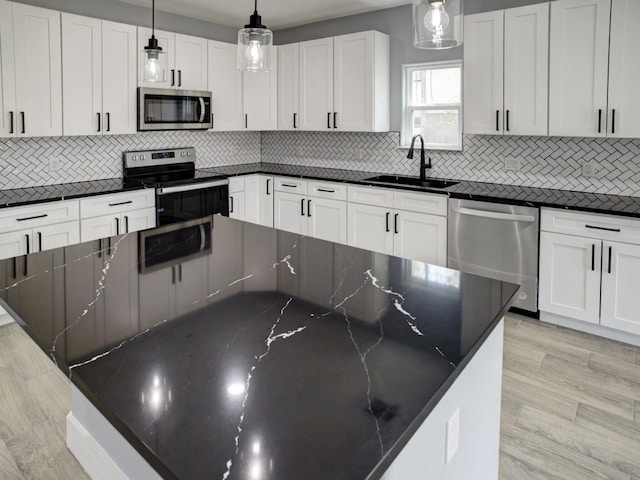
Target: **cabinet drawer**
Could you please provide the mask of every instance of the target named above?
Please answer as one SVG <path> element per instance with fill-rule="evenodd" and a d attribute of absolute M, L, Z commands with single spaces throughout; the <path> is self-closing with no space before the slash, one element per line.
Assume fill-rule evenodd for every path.
<path fill-rule="evenodd" d="M 612 215 L 606 215 L 550 209 L 541 209 L 541 230 L 544 231 L 574 235 L 605 240 L 613 240 L 627 243 L 640 244 L 640 220 Z"/>
<path fill-rule="evenodd" d="M 400 210 L 406 210 L 421 213 L 425 213 L 443 216 L 447 216 L 448 201 L 448 197 L 444 195 L 398 191 L 394 191 L 394 208 Z"/>
<path fill-rule="evenodd" d="M 358 186 L 349 186 L 347 190 L 348 194 L 348 202 L 357 203 L 369 205 L 380 206 L 389 208 L 393 208 L 393 190 L 374 187 Z"/>
<path fill-rule="evenodd" d="M 240 176 L 236 177 L 229 177 L 229 193 L 232 193 L 243 192 L 245 188 L 245 177 L 243 176 Z"/>
<path fill-rule="evenodd" d="M 347 197 L 347 186 L 344 184 L 331 182 L 313 181 L 308 181 L 308 195 L 315 197 L 332 199 L 346 201 Z"/>
<path fill-rule="evenodd" d="M 116 214 L 155 206 L 155 189 L 145 189 L 137 191 L 95 196 L 80 200 L 80 214 L 81 218 L 89 218 L 103 215 Z"/>
<path fill-rule="evenodd" d="M 279 177 L 275 177 L 274 182 L 275 186 L 274 187 L 275 191 L 278 191 L 290 193 L 294 193 L 306 195 L 307 193 L 308 184 L 307 180 L 297 179 L 298 178 Z"/>
<path fill-rule="evenodd" d="M 51 202 L 29 206 L 8 208 L 0 210 L 0 231 L 7 232 L 25 229 L 36 228 L 40 226 L 48 225 L 70 221 L 78 220 L 79 216 L 79 211 L 78 200 L 69 200 L 65 201 Z"/>

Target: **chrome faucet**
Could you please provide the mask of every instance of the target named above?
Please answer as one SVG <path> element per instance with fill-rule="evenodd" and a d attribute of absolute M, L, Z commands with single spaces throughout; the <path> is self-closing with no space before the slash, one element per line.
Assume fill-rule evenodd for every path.
<path fill-rule="evenodd" d="M 416 134 L 412 139 L 410 148 L 407 157 L 409 159 L 414 159 L 414 147 L 416 139 L 419 138 L 420 140 L 420 180 L 426 180 L 426 169 L 432 169 L 431 158 L 428 159 L 428 164 L 425 160 L 424 140 L 421 134 Z"/>

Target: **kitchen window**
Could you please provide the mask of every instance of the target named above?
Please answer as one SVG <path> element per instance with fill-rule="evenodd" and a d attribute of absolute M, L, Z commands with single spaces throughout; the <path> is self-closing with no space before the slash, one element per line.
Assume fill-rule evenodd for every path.
<path fill-rule="evenodd" d="M 427 149 L 462 150 L 462 121 L 461 80 L 462 62 L 457 61 L 410 65 L 403 66 L 404 88 L 404 113 L 402 133 L 402 145 L 410 145 L 412 137 L 417 134 L 422 134 Z"/>

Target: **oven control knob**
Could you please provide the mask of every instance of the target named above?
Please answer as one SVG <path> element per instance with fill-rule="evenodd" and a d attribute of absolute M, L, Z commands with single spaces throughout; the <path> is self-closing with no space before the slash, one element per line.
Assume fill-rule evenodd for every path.
<path fill-rule="evenodd" d="M 145 156 L 143 155 L 141 155 L 140 158 L 140 160 L 145 160 Z"/>
<path fill-rule="evenodd" d="M 134 161 L 138 160 L 137 159 L 137 156 L 133 156 L 132 159 Z"/>
<path fill-rule="evenodd" d="M 190 152 L 188 152 L 185 154 L 189 157 L 190 156 Z"/>
<path fill-rule="evenodd" d="M 181 151 L 181 157 L 184 157 L 185 156 L 183 151 L 182 153 Z"/>

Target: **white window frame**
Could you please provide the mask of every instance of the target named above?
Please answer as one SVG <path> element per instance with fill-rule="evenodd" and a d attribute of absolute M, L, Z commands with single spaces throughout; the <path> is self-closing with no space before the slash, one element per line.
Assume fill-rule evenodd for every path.
<path fill-rule="evenodd" d="M 409 148 L 412 137 L 412 130 L 411 126 L 414 111 L 427 110 L 457 110 L 459 115 L 458 134 L 458 144 L 454 145 L 447 145 L 430 142 L 428 138 L 424 138 L 425 144 L 425 149 L 436 150 L 441 150 L 462 151 L 463 147 L 462 142 L 463 120 L 462 89 L 463 67 L 462 60 L 455 60 L 453 61 L 431 62 L 416 64 L 409 64 L 403 65 L 403 116 L 401 138 L 401 144 L 402 148 Z M 413 106 L 409 105 L 409 94 L 411 90 L 410 84 L 413 71 L 431 69 L 429 70 L 451 68 L 456 67 L 460 68 L 461 88 L 460 96 L 461 100 L 459 104 L 437 104 L 426 106 Z"/>

